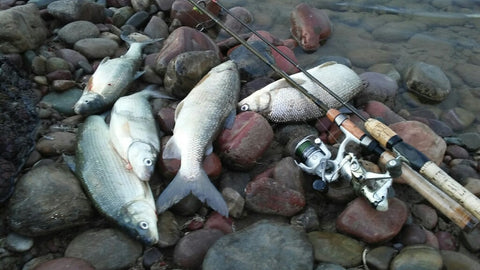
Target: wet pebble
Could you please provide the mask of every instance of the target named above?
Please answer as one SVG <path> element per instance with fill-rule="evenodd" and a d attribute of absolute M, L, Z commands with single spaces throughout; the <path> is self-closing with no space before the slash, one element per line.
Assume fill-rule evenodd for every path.
<path fill-rule="evenodd" d="M 290 32 L 302 49 L 308 52 L 314 52 L 319 48 L 321 43 L 328 39 L 332 31 L 332 26 L 326 10 L 316 8 L 306 3 L 300 3 L 290 12 Z"/>
<path fill-rule="evenodd" d="M 414 204 L 411 208 L 412 213 L 413 217 L 417 220 L 417 223 L 429 230 L 433 229 L 436 225 L 438 221 L 438 217 L 437 213 L 435 209 L 425 204 Z"/>
<path fill-rule="evenodd" d="M 89 230 L 78 235 L 70 242 L 65 251 L 65 257 L 79 258 L 89 262 L 96 270 L 108 270 L 123 269 L 133 265 L 142 253 L 142 245 L 125 234 L 115 229 L 106 228 L 108 229 L 97 229 Z"/>
<path fill-rule="evenodd" d="M 381 25 L 375 29 L 372 33 L 373 38 L 380 41 L 387 42 L 399 42 L 406 41 L 413 35 L 421 31 L 425 30 L 426 26 L 418 22 L 413 21 L 409 20 L 398 22 L 391 22 Z"/>
<path fill-rule="evenodd" d="M 389 199 L 388 210 L 384 212 L 378 211 L 373 208 L 365 198 L 359 197 L 349 204 L 336 220 L 336 227 L 338 231 L 354 236 L 367 243 L 380 243 L 391 239 L 399 233 L 406 221 L 408 216 L 408 208 L 404 202 L 396 198 Z"/>
<path fill-rule="evenodd" d="M 476 132 L 466 132 L 458 135 L 459 138 L 465 147 L 470 151 L 476 151 L 474 150 L 480 149 L 480 133 Z"/>
<path fill-rule="evenodd" d="M 355 102 L 356 106 L 361 106 L 368 102 L 368 101 L 375 100 L 384 104 L 388 107 L 393 108 L 398 87 L 397 83 L 392 79 L 386 75 L 380 73 L 372 72 L 365 72 L 359 75 L 362 80 L 365 86 L 357 96 L 355 96 Z"/>
<path fill-rule="evenodd" d="M 368 71 L 373 72 L 377 72 L 386 75 L 397 83 L 397 85 L 400 85 L 401 81 L 401 75 L 392 63 L 380 63 L 372 66 L 368 68 Z"/>
<path fill-rule="evenodd" d="M 135 13 L 130 17 L 128 19 L 125 23 L 125 25 L 129 25 L 134 27 L 136 29 L 142 29 L 147 23 L 149 19 L 149 13 L 143 10 L 139 11 L 138 11 Z"/>
<path fill-rule="evenodd" d="M 245 24 L 249 25 L 253 22 L 254 18 L 250 11 L 243 7 L 237 6 L 229 9 L 229 13 L 233 14 L 234 18 L 228 13 L 224 19 L 224 24 L 232 31 L 237 34 L 244 33 L 248 31 L 241 23 L 242 22 Z M 230 37 L 230 35 L 222 28 L 219 33 L 219 37 Z"/>
<path fill-rule="evenodd" d="M 89 59 L 103 59 L 104 57 L 108 57 L 113 56 L 115 52 L 118 48 L 118 43 L 110 39 L 104 38 L 87 38 L 77 41 L 74 45 L 74 49 Z"/>
<path fill-rule="evenodd" d="M 480 87 L 480 79 L 477 75 L 480 71 L 480 66 L 469 63 L 460 63 L 456 65 L 454 69 L 457 75 L 460 76 L 465 83 L 472 87 Z"/>
<path fill-rule="evenodd" d="M 253 224 L 237 232 L 223 236 L 212 246 L 205 257 L 202 267 L 206 270 L 217 269 L 217 270 L 226 269 L 313 269 L 313 264 L 312 247 L 303 231 L 296 229 L 289 225 L 271 221 L 264 220 Z M 264 258 L 275 258 L 275 260 L 267 260 Z"/>
<path fill-rule="evenodd" d="M 55 1 L 48 5 L 47 8 L 48 13 L 59 20 L 65 22 L 69 22 L 81 20 L 89 21 L 93 23 L 103 23 L 106 17 L 105 9 L 102 5 L 94 2 L 79 0 L 58 0 L 60 1 Z M 86 9 L 89 12 L 85 12 Z"/>
<path fill-rule="evenodd" d="M 204 225 L 205 230 L 206 229 L 217 229 L 221 231 L 225 234 L 233 233 L 234 229 L 233 222 L 232 218 L 228 217 L 225 217 L 220 214 L 216 212 L 214 212 L 209 216 Z"/>
<path fill-rule="evenodd" d="M 442 120 L 455 131 L 463 130 L 467 128 L 473 123 L 475 119 L 475 115 L 471 112 L 464 109 L 460 107 L 454 107 L 443 112 L 440 119 Z"/>
<path fill-rule="evenodd" d="M 454 134 L 454 132 L 450 126 L 449 126 L 443 121 L 438 120 L 434 119 L 428 119 L 428 126 L 438 135 L 442 137 L 446 137 L 453 136 Z"/>
<path fill-rule="evenodd" d="M 75 81 L 71 80 L 54 80 L 51 85 L 51 88 L 56 91 L 61 92 L 72 88 L 76 86 L 77 85 Z"/>
<path fill-rule="evenodd" d="M 337 264 L 330 263 L 326 263 L 322 262 L 320 263 L 319 263 L 315 269 L 316 270 L 345 270 L 345 268 Z"/>
<path fill-rule="evenodd" d="M 443 262 L 441 254 L 438 250 L 428 246 L 424 245 L 413 245 L 402 249 L 399 254 L 394 257 L 392 261 L 389 269 L 393 270 L 410 269 L 436 270 L 440 270 L 443 266 Z"/>
<path fill-rule="evenodd" d="M 432 65 L 422 62 L 416 62 L 409 67 L 404 75 L 404 80 L 407 87 L 409 91 L 411 91 L 417 95 L 430 101 L 437 102 L 443 101 L 451 92 L 451 86 L 450 82 L 448 78 L 445 74 L 438 66 Z"/>
<path fill-rule="evenodd" d="M 388 125 L 399 122 L 401 122 L 405 121 L 405 119 L 394 112 L 388 107 L 384 104 L 380 102 L 376 101 L 370 101 L 365 104 L 364 109 L 365 113 L 366 112 L 372 117 L 376 118 L 380 118 L 382 122 Z"/>
<path fill-rule="evenodd" d="M 436 134 L 426 125 L 420 122 L 416 121 L 406 121 L 392 124 L 393 125 L 388 126 L 401 137 L 403 141 L 411 145 L 424 154 L 430 159 L 438 165 L 442 162 L 445 152 L 447 147 L 445 141 L 441 137 Z"/>
<path fill-rule="evenodd" d="M 78 41 L 82 39 L 89 38 L 96 38 L 101 34 L 97 26 L 91 22 L 87 21 L 75 21 L 70 23 L 69 23 L 62 27 L 58 32 L 58 38 L 65 42 L 69 45 L 73 45 Z"/>
<path fill-rule="evenodd" d="M 387 246 L 379 246 L 368 251 L 368 252 L 366 256 L 366 262 L 367 266 L 372 268 L 373 269 L 384 270 L 388 270 L 389 268 L 390 263 L 393 258 L 398 252 L 397 250 L 391 247 Z"/>
<path fill-rule="evenodd" d="M 144 33 L 153 39 L 160 38 L 167 38 L 169 34 L 168 30 L 168 26 L 166 22 L 161 18 L 158 16 L 152 16 L 148 22 L 144 29 Z"/>
<path fill-rule="evenodd" d="M 54 132 L 45 135 L 37 142 L 36 146 L 36 150 L 44 156 L 53 156 L 62 154 L 66 154 L 71 155 L 75 153 L 76 145 L 76 134 L 68 132 Z"/>
<path fill-rule="evenodd" d="M 467 179 L 470 178 L 480 178 L 480 176 L 477 172 L 472 166 L 464 164 L 457 164 L 450 167 L 450 169 L 449 174 L 457 181 L 461 184 L 464 185 L 467 183 Z"/>
<path fill-rule="evenodd" d="M 457 250 L 457 245 L 455 237 L 450 233 L 446 231 L 437 231 L 435 234 L 436 238 L 437 237 L 439 244 L 439 249 L 442 250 L 449 250 L 453 251 Z"/>
<path fill-rule="evenodd" d="M 226 129 L 222 131 L 216 140 L 216 145 L 218 145 L 219 155 L 223 162 L 229 167 L 239 170 L 244 170 L 252 168 L 270 145 L 273 139 L 273 129 L 265 118 L 257 113 L 249 111 L 240 113 L 236 117 L 234 123 L 231 129 Z"/>
<path fill-rule="evenodd" d="M 156 263 L 157 263 L 163 260 L 164 259 L 164 255 L 162 253 L 159 249 L 155 247 L 151 247 L 144 251 L 143 256 L 143 260 L 142 262 L 143 266 L 149 269 Z"/>
<path fill-rule="evenodd" d="M 115 10 L 112 16 L 112 21 L 115 26 L 119 27 L 123 26 L 128 19 L 135 13 L 134 9 L 131 6 L 127 5 L 129 6 L 124 6 L 119 8 Z"/>
<path fill-rule="evenodd" d="M 470 232 L 461 231 L 460 238 L 462 242 L 468 250 L 472 252 L 476 252 L 480 251 L 480 229 L 478 228 L 477 228 Z"/>
<path fill-rule="evenodd" d="M 314 209 L 308 206 L 304 212 L 292 217 L 290 221 L 291 224 L 295 226 L 299 226 L 299 227 L 304 229 L 306 232 L 310 232 L 316 230 L 318 230 L 320 225 L 319 222 L 319 217 Z"/>
<path fill-rule="evenodd" d="M 71 70 L 63 69 L 58 69 L 60 70 L 55 70 L 47 74 L 46 76 L 49 81 L 52 82 L 56 80 L 72 80 L 72 73 L 69 71 Z M 73 82 L 75 82 L 74 80 Z"/>
<path fill-rule="evenodd" d="M 447 250 L 441 250 L 440 252 L 445 268 L 445 270 L 454 270 L 458 269 L 467 270 L 475 270 L 480 269 L 480 263 L 476 260 L 473 259 L 466 255 L 459 252 Z"/>
<path fill-rule="evenodd" d="M 60 113 L 67 116 L 71 116 L 74 115 L 73 106 L 81 96 L 83 91 L 77 88 L 72 88 L 62 92 L 51 92 L 46 95 L 42 98 L 41 102 L 47 104 Z"/>
<path fill-rule="evenodd" d="M 178 20 L 180 24 L 184 26 L 188 26 L 194 28 L 198 25 L 203 25 L 207 26 L 211 25 L 210 19 L 207 15 L 200 12 L 194 9 L 192 4 L 186 0 L 174 0 L 171 6 L 170 17 L 171 20 Z M 220 7 L 212 1 L 206 2 L 204 7 L 208 10 L 214 15 L 217 16 L 220 11 Z"/>
<path fill-rule="evenodd" d="M 308 233 L 308 238 L 313 247 L 315 259 L 317 261 L 321 261 L 335 263 L 347 268 L 360 265 L 362 261 L 362 254 L 365 247 L 361 242 L 342 234 L 324 231 L 315 231 Z"/>
<path fill-rule="evenodd" d="M 407 224 L 405 225 L 404 225 L 401 231 L 397 237 L 399 241 L 402 245 L 407 246 L 423 244 L 426 242 L 426 235 L 424 230 L 420 225 L 416 224 Z"/>
<path fill-rule="evenodd" d="M 90 74 L 93 69 L 90 65 L 88 59 L 83 55 L 75 50 L 70 49 L 66 48 L 62 48 L 64 49 L 60 49 L 55 52 L 55 55 L 62 58 L 72 65 L 73 67 L 77 68 L 84 67 L 79 64 L 82 63 L 87 63 L 90 67 L 89 69 L 85 69 L 85 71 Z"/>
<path fill-rule="evenodd" d="M 191 232 L 180 239 L 175 248 L 173 255 L 173 259 L 176 264 L 182 267 L 187 268 L 197 268 L 201 266 L 204 259 L 205 255 L 211 246 L 219 239 L 224 235 L 220 230 L 214 229 L 202 229 Z"/>
<path fill-rule="evenodd" d="M 47 261 L 42 263 L 38 265 L 33 269 L 38 270 L 92 270 L 99 269 L 94 267 L 90 264 L 90 263 L 82 259 L 76 258 L 69 258 L 63 257 L 65 258 L 59 258 Z"/>
<path fill-rule="evenodd" d="M 222 195 L 225 200 L 226 203 L 229 210 L 229 216 L 233 217 L 234 218 L 238 218 L 242 215 L 245 203 L 245 199 L 234 189 L 230 187 L 226 187 L 222 189 Z"/>
<path fill-rule="evenodd" d="M 239 70 L 241 79 L 244 80 L 249 81 L 259 77 L 267 76 L 271 76 L 275 73 L 272 69 L 244 46 L 240 45 L 230 50 L 228 56 L 236 63 Z M 271 64 L 275 64 L 275 60 L 272 54 L 272 49 L 262 41 L 255 40 L 253 41 L 248 41 L 249 46 L 250 45 Z"/>
<path fill-rule="evenodd" d="M 33 239 L 29 237 L 23 236 L 19 234 L 12 232 L 7 235 L 6 240 L 6 247 L 10 250 L 16 252 L 23 252 L 27 251 L 31 249 L 34 243 Z"/>
<path fill-rule="evenodd" d="M 69 70 L 70 68 L 69 64 L 64 59 L 57 57 L 49 57 L 46 62 L 46 72 L 49 73 L 59 70 Z"/>
<path fill-rule="evenodd" d="M 272 55 L 274 59 L 275 63 L 276 66 L 288 74 L 292 74 L 296 73 L 300 71 L 294 64 L 298 64 L 298 60 L 297 60 L 293 51 L 289 48 L 285 46 L 277 46 L 276 48 L 283 54 L 290 58 L 293 62 L 293 64 L 286 60 L 280 53 L 275 50 L 272 50 Z"/>
<path fill-rule="evenodd" d="M 9 214 L 9 224 L 12 229 L 20 234 L 30 236 L 37 236 L 59 231 L 86 223 L 93 214 L 93 210 L 77 179 L 65 165 L 50 164 L 33 168 L 18 181 L 15 192 L 10 200 L 8 208 Z"/>
<path fill-rule="evenodd" d="M 166 211 L 158 215 L 158 220 L 157 224 L 159 235 L 159 239 L 158 246 L 163 248 L 175 245 L 180 238 L 180 230 L 177 222 L 173 213 L 169 211 Z"/>

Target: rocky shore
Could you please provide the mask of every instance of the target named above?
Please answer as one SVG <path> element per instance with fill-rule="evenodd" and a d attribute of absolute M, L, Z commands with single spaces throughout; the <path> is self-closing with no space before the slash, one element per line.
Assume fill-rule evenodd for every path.
<path fill-rule="evenodd" d="M 145 246 L 133 239 L 98 212 L 68 164 L 77 148 L 77 132 L 85 117 L 74 114 L 73 107 L 102 59 L 120 57 L 129 49 L 121 34 L 140 41 L 162 39 L 144 48 L 143 75 L 132 84 L 128 93 L 135 93 L 154 83 L 176 100 L 156 99 L 150 103 L 162 134 L 161 141 L 163 147 L 172 134 L 176 106 L 211 68 L 228 59 L 233 59 L 239 67 L 242 81 L 241 100 L 279 77 L 208 19 L 184 1 L 175 0 L 58 0 L 0 1 L 0 105 L 0 158 L 0 269 L 259 269 L 480 269 L 480 228 L 465 232 L 399 178 L 394 181 L 395 196 L 390 198 L 388 212 L 377 211 L 345 181 L 333 182 L 325 194 L 313 189 L 312 184 L 319 177 L 305 173 L 294 162 L 293 150 L 299 139 L 312 134 L 321 138 L 334 154 L 343 138 L 341 131 L 325 117 L 305 122 L 273 123 L 257 112 L 239 110 L 232 128 L 222 132 L 214 142 L 214 152 L 205 158 L 203 167 L 227 202 L 230 216 L 226 218 L 213 211 L 193 196 L 189 196 L 167 211 L 158 215 L 159 244 Z M 448 16 L 441 17 L 413 14 L 420 8 L 411 2 L 402 9 L 387 9 L 362 3 L 341 6 L 334 1 L 323 1 L 318 13 L 322 30 L 312 44 L 299 42 L 304 32 L 312 31 L 312 25 L 305 24 L 301 14 L 295 17 L 295 29 L 290 33 L 288 17 L 298 3 L 274 6 L 266 1 L 233 1 L 228 3 L 231 12 L 259 31 L 276 46 L 307 69 L 332 60 L 348 66 L 362 78 L 364 89 L 350 101 L 366 116 L 380 119 L 409 143 L 421 151 L 477 197 L 480 193 L 480 96 L 479 19 L 459 15 L 479 6 L 473 1 L 431 1 L 427 7 L 444 10 Z M 290 75 L 298 71 L 208 0 L 206 6 L 271 61 Z M 159 159 L 150 186 L 156 199 L 178 171 L 180 161 Z M 355 144 L 347 148 L 358 157 L 367 171 L 380 172 L 376 158 Z M 358 117 L 351 115 L 352 121 L 363 127 Z"/>

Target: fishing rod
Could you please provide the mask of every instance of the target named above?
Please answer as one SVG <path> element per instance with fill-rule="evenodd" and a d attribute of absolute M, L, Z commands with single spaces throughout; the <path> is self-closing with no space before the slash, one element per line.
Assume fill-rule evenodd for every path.
<path fill-rule="evenodd" d="M 434 199 L 428 200 L 453 221 L 462 228 L 467 229 L 471 228 L 477 224 L 480 217 L 480 200 L 457 182 L 442 170 L 422 153 L 413 147 L 404 142 L 395 132 L 379 121 L 374 119 L 367 119 L 360 114 L 356 108 L 346 102 L 313 76 L 287 56 L 249 26 L 232 14 L 216 0 L 212 1 L 259 38 L 302 72 L 310 79 L 316 83 L 365 122 L 365 129 L 377 140 L 373 140 L 360 129 L 351 121 L 337 110 L 331 109 L 320 100 L 311 94 L 303 87 L 290 78 L 290 76 L 270 62 L 243 39 L 230 29 L 214 15 L 201 5 L 193 0 L 188 0 L 194 7 L 205 14 L 239 42 L 293 86 L 315 103 L 318 107 L 327 112 L 327 117 L 341 128 L 343 132 L 352 134 L 359 140 L 360 144 L 364 146 L 369 150 L 377 154 L 382 158 L 387 159 L 391 157 L 383 148 L 379 146 L 379 142 L 384 147 L 391 150 L 401 157 L 409 162 L 415 170 L 419 172 L 444 192 L 455 199 L 461 205 L 456 205 L 451 201 L 445 201 L 443 205 Z M 462 211 L 464 207 L 474 215 L 474 218 L 466 211 Z M 432 197 L 436 192 L 432 191 L 432 194 L 424 194 L 429 196 L 425 198 Z M 457 218 L 458 215 L 465 218 Z M 402 163 L 402 167 L 407 166 Z"/>

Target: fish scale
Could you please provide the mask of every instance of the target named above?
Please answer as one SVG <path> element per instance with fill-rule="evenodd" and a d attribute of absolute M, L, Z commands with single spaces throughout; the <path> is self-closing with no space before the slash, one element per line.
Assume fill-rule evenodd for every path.
<path fill-rule="evenodd" d="M 94 115 L 88 117 L 79 131 L 76 156 L 76 167 L 75 172 L 98 210 L 124 228 L 132 235 L 148 244 L 152 244 L 158 240 L 158 234 L 156 224 L 157 220 L 155 212 L 155 202 L 150 188 L 148 183 L 139 180 L 132 172 L 125 169 L 124 162 L 116 153 L 110 143 L 108 132 L 108 127 L 102 117 Z M 127 206 L 136 203 L 142 205 L 139 221 L 145 221 L 149 223 L 149 230 L 138 230 L 135 217 L 127 215 L 125 213 Z"/>

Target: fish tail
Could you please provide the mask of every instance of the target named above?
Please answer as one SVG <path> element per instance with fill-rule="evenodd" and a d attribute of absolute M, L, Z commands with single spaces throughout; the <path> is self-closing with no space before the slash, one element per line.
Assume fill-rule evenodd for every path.
<path fill-rule="evenodd" d="M 163 40 L 164 38 L 151 39 L 140 42 L 138 42 L 135 40 L 131 38 L 125 33 L 123 31 L 120 36 L 123 41 L 129 44 L 129 46 L 130 46 L 135 43 L 136 43 L 142 48 L 146 46 L 147 45 Z"/>
<path fill-rule="evenodd" d="M 150 99 L 154 98 L 157 99 L 161 98 L 168 99 L 176 99 L 166 94 L 161 92 L 161 88 L 154 84 L 150 84 L 152 85 L 149 85 L 143 90 L 139 92 L 138 92 L 143 98 Z"/>
<path fill-rule="evenodd" d="M 202 168 L 199 175 L 193 181 L 184 176 L 184 175 L 180 169 L 176 176 L 159 197 L 156 202 L 157 212 L 162 213 L 185 197 L 191 193 L 197 197 L 200 201 L 205 202 L 214 210 L 226 217 L 228 217 L 228 208 L 221 194 L 211 182 L 206 173 Z"/>

